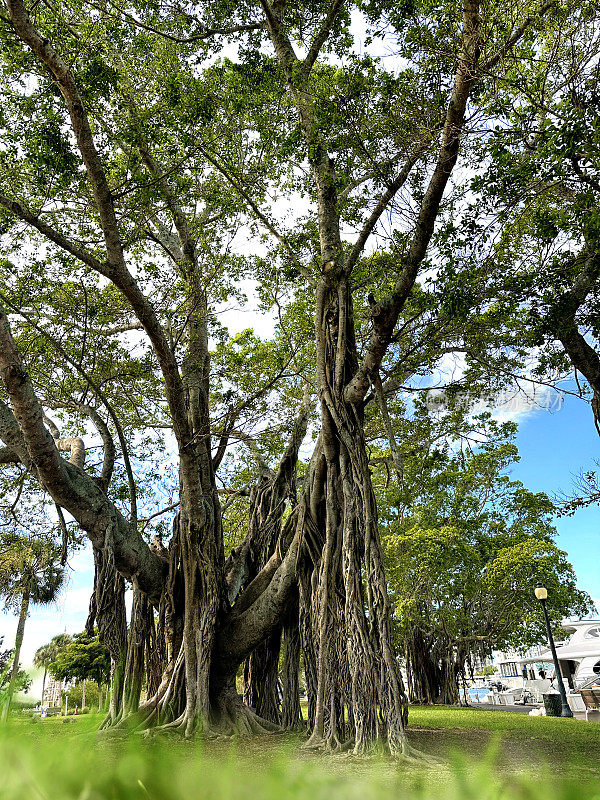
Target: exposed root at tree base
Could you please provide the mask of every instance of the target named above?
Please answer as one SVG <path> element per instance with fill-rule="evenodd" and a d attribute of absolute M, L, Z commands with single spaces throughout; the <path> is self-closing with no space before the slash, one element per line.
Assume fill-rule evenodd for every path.
<path fill-rule="evenodd" d="M 416 764 L 432 766 L 439 766 L 444 764 L 443 760 L 437 758 L 421 751 L 408 744 L 408 742 L 404 741 L 400 752 L 394 755 L 398 758 Z"/>
<path fill-rule="evenodd" d="M 322 751 L 329 754 L 338 754 L 348 752 L 354 745 L 354 740 L 349 740 L 344 742 L 339 739 L 337 735 L 331 735 L 324 737 L 313 733 L 307 742 L 302 745 L 302 749 L 318 751 Z"/>
<path fill-rule="evenodd" d="M 345 754 L 352 757 L 368 759 L 377 753 L 381 754 L 385 752 L 393 758 L 415 764 L 434 766 L 444 764 L 442 760 L 424 753 L 408 744 L 406 740 L 397 743 L 393 746 L 380 740 L 371 742 L 363 742 L 361 746 L 357 748 L 355 740 L 342 741 L 335 735 L 324 736 L 317 735 L 313 732 L 309 739 L 300 747 L 305 750 L 319 751 L 333 755 Z"/>
<path fill-rule="evenodd" d="M 281 734 L 285 732 L 284 728 L 258 716 L 254 711 L 241 703 L 235 701 L 207 720 L 185 711 L 175 719 L 156 724 L 161 715 L 159 709 L 154 709 L 150 713 L 145 708 L 142 716 L 137 712 L 119 720 L 116 724 L 105 729 L 102 733 L 118 735 L 134 732 L 148 738 L 165 734 L 172 734 L 190 739 L 196 737 L 210 739 L 231 739 L 235 737 Z"/>

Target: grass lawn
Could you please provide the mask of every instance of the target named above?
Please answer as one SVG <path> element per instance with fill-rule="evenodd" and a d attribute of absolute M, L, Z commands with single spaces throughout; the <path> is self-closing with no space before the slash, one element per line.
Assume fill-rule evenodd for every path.
<path fill-rule="evenodd" d="M 194 800 L 307 798 L 311 800 L 373 799 L 443 800 L 600 800 L 600 724 L 568 719 L 535 717 L 496 710 L 414 707 L 410 711 L 409 739 L 412 745 L 438 759 L 428 767 L 382 757 L 323 756 L 302 749 L 302 735 L 289 735 L 189 742 L 163 736 L 144 739 L 136 735 L 119 739 L 96 736 L 100 717 L 89 715 L 67 718 L 49 718 L 35 723 L 20 718 L 0 734 L 0 800 L 120 800 L 124 798 L 167 800 Z"/>

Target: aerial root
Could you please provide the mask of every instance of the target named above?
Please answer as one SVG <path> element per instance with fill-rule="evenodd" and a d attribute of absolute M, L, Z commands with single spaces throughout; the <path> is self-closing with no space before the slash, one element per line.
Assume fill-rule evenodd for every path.
<path fill-rule="evenodd" d="M 184 711 L 179 717 L 174 720 L 156 726 L 152 728 L 148 728 L 143 731 L 144 735 L 150 735 L 154 733 L 161 733 L 166 732 L 181 733 L 185 734 L 187 727 L 188 717 L 186 712 Z"/>
<path fill-rule="evenodd" d="M 325 748 L 326 752 L 333 755 L 344 754 L 349 752 L 353 748 L 355 743 L 353 738 L 343 742 L 335 735 L 327 738 L 325 742 Z"/>
<path fill-rule="evenodd" d="M 324 737 L 314 731 L 313 731 L 309 738 L 302 746 L 303 749 L 309 749 L 316 750 L 323 749 L 325 745 L 325 741 Z"/>
<path fill-rule="evenodd" d="M 219 726 L 226 734 L 239 736 L 260 735 L 279 733 L 283 733 L 284 729 L 280 726 L 259 716 L 250 708 L 242 704 L 239 705 L 235 704 L 233 708 L 227 709 L 226 713 L 222 716 Z"/>
<path fill-rule="evenodd" d="M 399 751 L 396 755 L 396 757 L 411 763 L 432 766 L 440 766 L 444 764 L 442 760 L 431 755 L 425 753 L 409 745 L 407 741 L 404 740 Z"/>
<path fill-rule="evenodd" d="M 177 719 L 152 727 L 148 727 L 152 714 L 143 723 L 144 729 L 136 731 L 144 736 L 149 737 L 166 733 L 183 735 L 186 739 L 196 735 L 206 739 L 230 739 L 236 737 L 281 733 L 285 730 L 280 726 L 260 717 L 251 709 L 241 704 L 227 710 L 216 718 L 209 720 L 195 718 L 187 709 Z"/>
<path fill-rule="evenodd" d="M 338 738 L 337 734 L 331 734 L 326 737 L 313 733 L 309 739 L 302 746 L 303 749 L 319 751 L 323 751 L 329 754 L 335 755 L 348 752 L 354 745 L 354 740 L 352 739 L 343 742 Z"/>

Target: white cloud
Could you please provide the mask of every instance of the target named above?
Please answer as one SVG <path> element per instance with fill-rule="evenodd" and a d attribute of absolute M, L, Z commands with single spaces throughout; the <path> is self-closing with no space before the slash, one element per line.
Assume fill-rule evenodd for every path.
<path fill-rule="evenodd" d="M 554 412 L 561 410 L 563 402 L 563 395 L 558 389 L 551 386 L 541 386 L 530 379 L 526 371 L 520 378 L 520 388 L 506 389 L 499 393 L 490 393 L 489 396 L 479 397 L 470 395 L 468 388 L 453 391 L 453 401 L 462 401 L 469 406 L 473 415 L 488 411 L 497 422 L 513 421 L 520 423 L 527 417 L 539 411 Z M 427 395 L 427 404 L 431 412 L 444 412 L 447 406 L 446 393 L 445 389 L 436 387 L 460 384 L 464 378 L 466 367 L 464 354 L 450 354 L 442 356 L 436 370 L 428 380 L 427 385 L 432 386 Z"/>

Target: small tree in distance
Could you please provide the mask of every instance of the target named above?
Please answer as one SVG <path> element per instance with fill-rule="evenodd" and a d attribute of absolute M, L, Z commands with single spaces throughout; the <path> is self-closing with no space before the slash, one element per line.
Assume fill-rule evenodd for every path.
<path fill-rule="evenodd" d="M 480 442 L 478 447 L 455 450 L 450 444 L 437 445 L 420 461 L 408 465 L 403 477 L 413 502 L 400 514 L 394 515 L 392 502 L 383 535 L 398 641 L 406 659 L 410 697 L 413 702 L 455 704 L 459 702 L 459 679 L 470 672 L 474 656 L 488 656 L 492 650 L 524 649 L 544 641 L 538 604 L 531 588 L 540 580 L 552 591 L 552 622 L 560 634 L 559 622 L 563 617 L 587 614 L 594 608 L 588 594 L 577 589 L 574 571 L 566 556 L 553 541 L 556 531 L 552 524 L 553 505 L 545 494 L 531 492 L 519 481 L 509 479 L 507 472 L 518 459 L 518 451 L 512 440 L 515 426 L 508 424 L 498 430 L 488 421 L 496 440 Z"/>
<path fill-rule="evenodd" d="M 46 679 L 49 666 L 55 661 L 58 656 L 72 641 L 72 637 L 65 633 L 54 636 L 50 642 L 38 648 L 34 656 L 33 662 L 36 667 L 44 667 L 44 672 L 42 690 L 42 703 L 44 698 Z"/>
<path fill-rule="evenodd" d="M 59 680 L 79 680 L 83 682 L 82 693 L 82 706 L 85 705 L 85 682 L 90 679 L 95 681 L 99 687 L 109 682 L 111 669 L 110 656 L 107 649 L 99 640 L 97 635 L 91 636 L 85 631 L 75 635 L 71 641 L 60 651 L 56 657 L 48 666 L 48 670 L 53 677 Z"/>
<path fill-rule="evenodd" d="M 24 635 L 25 625 L 30 603 L 37 604 L 48 604 L 56 598 L 64 581 L 64 572 L 59 562 L 60 554 L 57 548 L 48 540 L 32 540 L 17 536 L 7 537 L 0 564 L 0 594 L 5 600 L 5 607 L 9 609 L 18 609 L 19 617 L 15 641 L 14 653 L 9 682 L 2 710 L 2 721 L 6 720 L 18 682 L 20 653 Z"/>

